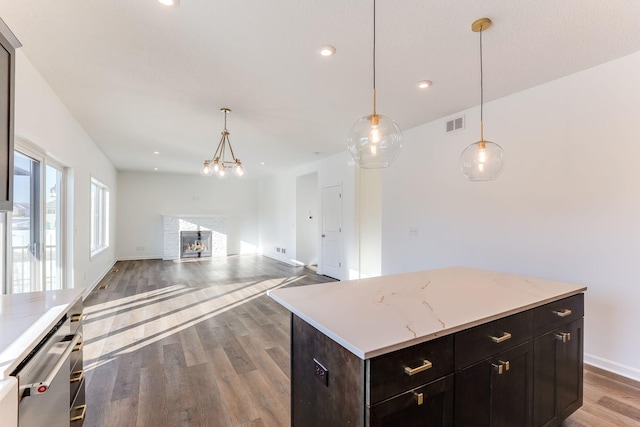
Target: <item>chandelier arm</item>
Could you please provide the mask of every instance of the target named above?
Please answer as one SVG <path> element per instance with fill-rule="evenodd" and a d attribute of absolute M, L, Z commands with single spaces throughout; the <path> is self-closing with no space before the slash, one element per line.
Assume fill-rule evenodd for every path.
<path fill-rule="evenodd" d="M 228 136 L 227 135 L 227 140 L 230 153 L 233 160 L 233 163 L 236 163 L 237 161 L 236 157 L 235 157 L 233 149 Z"/>
<path fill-rule="evenodd" d="M 219 158 L 222 156 L 223 158 L 224 150 L 224 133 L 215 151 L 213 159 Z"/>

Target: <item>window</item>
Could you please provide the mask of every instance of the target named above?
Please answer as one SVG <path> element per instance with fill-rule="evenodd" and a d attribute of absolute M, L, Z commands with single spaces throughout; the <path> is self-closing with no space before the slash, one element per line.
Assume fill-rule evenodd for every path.
<path fill-rule="evenodd" d="M 109 244 L 108 240 L 109 228 L 108 230 L 109 218 L 109 191 L 107 187 L 97 180 L 92 178 L 91 185 L 91 252 L 92 256 L 107 248 Z"/>

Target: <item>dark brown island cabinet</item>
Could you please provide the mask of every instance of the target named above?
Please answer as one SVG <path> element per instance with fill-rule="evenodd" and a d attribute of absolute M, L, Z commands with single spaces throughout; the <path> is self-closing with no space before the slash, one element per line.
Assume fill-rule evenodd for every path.
<path fill-rule="evenodd" d="M 349 351 L 296 315 L 292 313 L 292 365 L 291 369 L 292 427 L 341 427 L 345 426 L 400 427 L 470 426 L 477 427 L 542 427 L 557 426 L 582 405 L 583 373 L 583 334 L 584 294 L 578 294 L 383 355 L 364 360 Z"/>

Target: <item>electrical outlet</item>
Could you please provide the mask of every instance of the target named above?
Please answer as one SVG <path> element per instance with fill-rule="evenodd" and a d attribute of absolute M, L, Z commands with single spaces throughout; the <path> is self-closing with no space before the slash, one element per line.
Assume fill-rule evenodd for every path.
<path fill-rule="evenodd" d="M 286 253 L 286 249 L 284 248 L 283 247 L 281 251 L 284 255 Z"/>
<path fill-rule="evenodd" d="M 145 247 L 143 246 L 137 246 L 136 249 L 138 251 L 144 251 L 145 249 Z"/>
<path fill-rule="evenodd" d="M 313 360 L 314 364 L 314 373 L 317 378 L 326 386 L 328 387 L 328 381 L 329 373 L 328 369 L 324 367 L 321 363 L 314 358 Z"/>
<path fill-rule="evenodd" d="M 412 236 L 417 236 L 418 234 L 418 227 L 409 227 L 409 235 Z"/>

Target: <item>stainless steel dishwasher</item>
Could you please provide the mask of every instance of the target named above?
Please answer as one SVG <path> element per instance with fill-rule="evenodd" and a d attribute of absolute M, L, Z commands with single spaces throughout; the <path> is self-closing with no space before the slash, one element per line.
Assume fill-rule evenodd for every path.
<path fill-rule="evenodd" d="M 56 329 L 52 330 L 48 338 L 37 347 L 15 374 L 18 379 L 20 400 L 19 405 L 19 427 L 70 427 L 69 408 L 70 385 L 71 353 L 77 348 L 82 334 L 64 335 L 69 323 L 60 323 Z"/>

